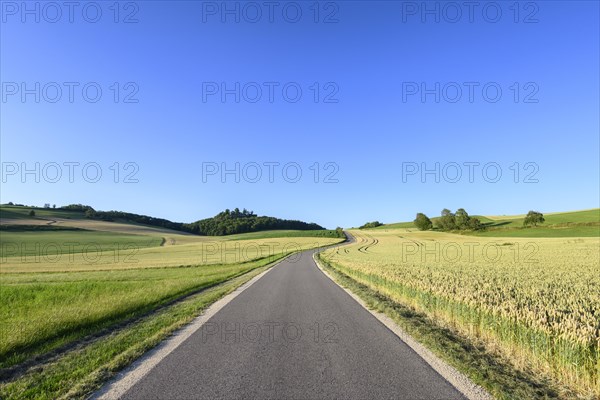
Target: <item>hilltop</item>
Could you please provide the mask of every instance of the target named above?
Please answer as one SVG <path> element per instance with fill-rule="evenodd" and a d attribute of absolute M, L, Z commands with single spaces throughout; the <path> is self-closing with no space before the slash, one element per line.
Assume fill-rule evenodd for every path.
<path fill-rule="evenodd" d="M 516 215 L 488 216 L 476 215 L 472 215 L 480 220 L 484 228 L 483 230 L 475 232 L 466 232 L 466 234 L 481 236 L 500 236 L 523 237 L 595 237 L 600 236 L 600 208 L 586 210 L 544 213 L 545 223 L 536 227 L 524 227 L 523 222 L 526 214 Z M 413 221 L 409 221 L 381 225 L 372 229 L 416 229 Z M 430 218 L 434 224 L 439 217 Z"/>

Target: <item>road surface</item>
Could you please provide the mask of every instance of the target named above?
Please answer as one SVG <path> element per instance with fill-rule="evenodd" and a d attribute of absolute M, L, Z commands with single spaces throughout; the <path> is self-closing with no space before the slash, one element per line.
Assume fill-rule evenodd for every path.
<path fill-rule="evenodd" d="M 301 399 L 324 398 L 349 399 L 463 399 L 462 394 L 436 372 L 416 353 L 319 270 L 311 256 L 314 251 L 306 251 L 279 264 L 229 303 L 125 393 L 124 399 L 175 399 L 218 398 Z"/>

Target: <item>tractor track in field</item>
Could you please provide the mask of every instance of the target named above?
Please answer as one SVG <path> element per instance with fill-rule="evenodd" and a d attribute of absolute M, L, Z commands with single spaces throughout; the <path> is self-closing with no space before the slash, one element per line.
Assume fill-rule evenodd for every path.
<path fill-rule="evenodd" d="M 420 248 L 421 247 L 426 245 L 422 242 L 411 238 L 407 238 L 403 236 L 399 235 L 395 235 L 400 238 L 411 242 L 415 244 Z"/>
<path fill-rule="evenodd" d="M 379 242 L 380 241 L 376 238 L 367 234 L 363 234 L 366 236 L 364 237 L 360 236 L 360 243 L 364 244 L 358 248 L 358 251 L 362 253 L 368 253 L 370 248 L 376 246 Z"/>

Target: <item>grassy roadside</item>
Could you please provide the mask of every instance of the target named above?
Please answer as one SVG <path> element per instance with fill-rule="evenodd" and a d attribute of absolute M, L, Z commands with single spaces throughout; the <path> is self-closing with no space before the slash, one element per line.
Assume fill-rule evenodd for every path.
<path fill-rule="evenodd" d="M 346 287 L 366 302 L 369 307 L 385 314 L 391 318 L 403 329 L 414 338 L 428 348 L 439 357 L 463 373 L 475 383 L 483 387 L 497 399 L 544 399 L 577 398 L 577 394 L 570 392 L 549 379 L 527 368 L 521 369 L 516 368 L 509 360 L 498 351 L 491 350 L 481 342 L 465 337 L 423 314 L 405 305 L 398 303 L 358 282 L 336 269 L 335 263 L 328 262 L 318 255 L 320 261 L 323 266 L 341 286 Z"/>
<path fill-rule="evenodd" d="M 4 369 L 26 362 L 35 363 L 48 352 L 64 352 L 64 347 L 88 336 L 133 320 L 189 295 L 241 275 L 254 269 L 269 264 L 285 255 L 278 257 L 268 257 L 240 264 L 215 265 L 190 267 L 61 273 L 3 274 L 0 295 L 0 369 L 0 380 L 5 376 Z"/>
<path fill-rule="evenodd" d="M 161 342 L 176 330 L 190 322 L 211 304 L 275 264 L 269 263 L 193 295 L 138 320 L 96 340 L 80 348 L 76 348 L 45 364 L 37 366 L 12 381 L 0 384 L 0 399 L 31 399 L 86 398 L 114 375 Z"/>

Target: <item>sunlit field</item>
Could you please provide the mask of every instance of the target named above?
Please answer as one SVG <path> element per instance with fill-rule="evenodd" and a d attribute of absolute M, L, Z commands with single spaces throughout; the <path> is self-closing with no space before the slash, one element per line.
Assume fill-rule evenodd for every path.
<path fill-rule="evenodd" d="M 223 238 L 190 236 L 170 236 L 173 242 L 160 237 L 117 235 L 113 237 L 98 233 L 25 233 L 2 232 L 2 273 L 112 270 L 136 268 L 153 268 L 200 265 L 241 263 L 339 242 L 339 238 L 313 237 L 277 237 L 247 240 L 228 240 Z"/>
<path fill-rule="evenodd" d="M 600 239 L 596 237 L 511 238 L 491 237 L 478 237 L 437 232 L 422 232 L 404 229 L 378 229 L 366 231 L 352 231 L 358 240 L 355 244 L 325 251 L 321 256 L 335 268 L 361 283 L 399 302 L 407 304 L 468 336 L 482 339 L 494 348 L 499 348 L 520 367 L 531 366 L 584 393 L 600 395 L 599 371 L 600 367 Z"/>

